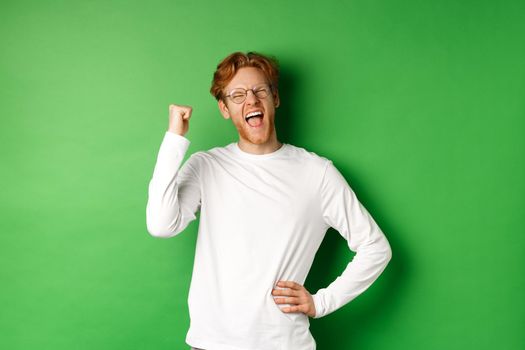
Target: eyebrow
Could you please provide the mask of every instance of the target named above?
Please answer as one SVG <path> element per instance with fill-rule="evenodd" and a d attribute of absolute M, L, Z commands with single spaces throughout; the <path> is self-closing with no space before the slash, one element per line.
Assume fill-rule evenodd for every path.
<path fill-rule="evenodd" d="M 269 83 L 265 82 L 260 82 L 262 83 L 257 83 L 252 85 L 252 86 L 265 85 L 270 85 Z M 237 87 L 233 87 L 228 90 L 229 91 L 233 90 L 234 89 L 242 88 L 245 89 L 243 86 L 235 86 Z"/>

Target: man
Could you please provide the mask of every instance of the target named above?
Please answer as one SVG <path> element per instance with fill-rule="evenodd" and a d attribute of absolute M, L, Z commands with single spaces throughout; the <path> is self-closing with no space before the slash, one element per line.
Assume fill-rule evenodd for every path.
<path fill-rule="evenodd" d="M 331 161 L 305 149 L 278 141 L 274 124 L 275 110 L 280 104 L 278 89 L 278 65 L 276 59 L 253 52 L 235 52 L 224 59 L 217 67 L 210 92 L 217 99 L 219 110 L 225 119 L 231 119 L 239 134 L 239 142 L 194 153 L 180 166 L 190 142 L 184 135 L 188 132 L 192 107 L 170 104 L 169 127 L 162 142 L 149 188 L 147 208 L 147 227 L 150 234 L 157 237 L 172 237 L 183 231 L 201 210 L 194 265 L 188 301 L 191 322 L 185 341 L 195 349 L 218 350 L 312 350 L 317 346 L 309 330 L 309 317 L 320 318 L 338 309 L 366 290 L 382 272 L 391 258 L 391 248 L 385 236 Z M 328 227 L 334 227 L 348 242 L 349 248 L 357 254 L 339 277 L 327 287 L 312 295 L 302 286 Z"/>

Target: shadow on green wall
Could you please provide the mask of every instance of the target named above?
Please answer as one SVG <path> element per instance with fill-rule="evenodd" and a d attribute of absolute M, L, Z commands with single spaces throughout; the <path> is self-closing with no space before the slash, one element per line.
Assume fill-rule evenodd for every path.
<path fill-rule="evenodd" d="M 393 253 L 393 258 L 381 276 L 365 292 L 349 303 L 332 313 L 320 319 L 310 319 L 311 330 L 319 349 L 338 348 L 342 343 L 346 347 L 352 348 L 362 344 L 366 346 L 366 336 L 382 336 L 377 331 L 387 326 L 391 322 L 395 322 L 395 311 L 403 287 L 407 284 L 408 270 L 407 256 L 395 239 L 397 230 L 385 220 L 381 212 L 381 205 L 372 203 L 372 198 L 367 198 L 365 188 L 370 185 L 364 180 L 351 175 L 359 171 L 354 172 L 345 164 L 345 160 L 339 160 L 331 159 L 355 192 L 359 200 L 367 209 L 381 228 L 389 240 Z M 313 294 L 319 289 L 326 287 L 340 275 L 355 255 L 348 247 L 347 241 L 334 229 L 330 227 L 317 253 L 305 285 L 308 291 Z M 298 137 L 294 127 L 295 122 L 304 122 L 294 112 L 294 106 L 299 106 L 301 102 L 297 95 L 302 82 L 300 77 L 304 75 L 290 64 L 280 62 L 281 73 L 279 91 L 281 102 L 276 114 L 276 127 L 279 141 L 294 144 Z"/>

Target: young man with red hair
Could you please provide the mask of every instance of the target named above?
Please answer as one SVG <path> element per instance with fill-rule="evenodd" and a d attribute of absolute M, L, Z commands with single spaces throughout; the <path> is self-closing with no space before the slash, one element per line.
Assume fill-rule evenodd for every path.
<path fill-rule="evenodd" d="M 330 160 L 302 148 L 278 141 L 275 128 L 275 111 L 279 104 L 278 83 L 279 69 L 275 58 L 252 52 L 235 52 L 224 59 L 217 67 L 210 92 L 217 99 L 219 110 L 225 119 L 231 119 L 239 134 L 238 142 L 194 153 L 181 164 L 190 142 L 185 136 L 188 130 L 192 107 L 170 104 L 169 127 L 164 136 L 148 191 L 147 226 L 149 233 L 156 237 L 172 237 L 183 231 L 201 210 L 194 265 L 188 300 L 191 323 L 185 340 L 194 349 L 219 350 L 313 350 L 317 346 L 309 330 L 309 317 L 320 318 L 342 307 L 367 289 L 383 271 L 391 258 L 391 248 L 385 236 L 343 177 Z M 335 229 L 347 240 L 349 248 L 357 254 L 337 279 L 312 295 L 303 285 L 318 249 L 329 226 Z"/>

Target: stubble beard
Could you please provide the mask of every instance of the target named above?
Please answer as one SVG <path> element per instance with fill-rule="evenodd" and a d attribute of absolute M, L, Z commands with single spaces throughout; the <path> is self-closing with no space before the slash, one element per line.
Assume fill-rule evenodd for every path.
<path fill-rule="evenodd" d="M 256 132 L 250 130 L 251 127 L 248 125 L 242 125 L 238 130 L 241 138 L 253 144 L 263 144 L 269 141 L 275 128 L 273 121 L 269 121 L 269 123 L 264 125 L 264 132 L 254 131 Z"/>

